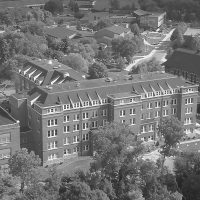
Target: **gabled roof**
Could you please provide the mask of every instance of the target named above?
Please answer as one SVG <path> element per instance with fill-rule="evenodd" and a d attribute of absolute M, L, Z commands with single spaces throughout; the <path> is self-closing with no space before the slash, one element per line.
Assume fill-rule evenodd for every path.
<path fill-rule="evenodd" d="M 179 48 L 180 49 L 176 49 L 166 62 L 163 63 L 163 65 L 167 68 L 165 69 L 175 68 L 183 70 L 192 73 L 196 73 L 194 74 L 200 75 L 200 52 L 196 51 Z"/>
<path fill-rule="evenodd" d="M 77 34 L 77 32 L 70 29 L 68 29 L 64 27 L 54 27 L 52 28 L 45 28 L 44 30 L 45 34 L 55 38 L 62 39 L 63 39 L 67 38 L 72 37 L 72 36 Z"/>
<path fill-rule="evenodd" d="M 122 27 L 123 26 L 113 25 L 114 26 L 107 27 L 102 30 L 107 30 L 112 32 L 116 34 L 120 34 L 129 32 L 130 30 L 130 29 Z"/>

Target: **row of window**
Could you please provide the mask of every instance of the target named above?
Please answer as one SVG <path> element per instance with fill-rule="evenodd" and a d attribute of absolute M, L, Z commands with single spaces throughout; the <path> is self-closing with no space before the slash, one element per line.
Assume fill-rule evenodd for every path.
<path fill-rule="evenodd" d="M 81 142 L 80 141 L 80 136 L 73 136 L 71 143 L 70 141 L 70 137 L 65 137 L 63 140 L 63 145 L 67 145 L 72 143 L 72 144 Z M 52 141 L 48 143 L 47 148 L 48 150 L 57 149 L 58 147 L 58 141 Z M 87 133 L 88 134 L 83 134 L 82 137 L 82 141 L 88 141 L 89 139 L 89 134 Z"/>
<path fill-rule="evenodd" d="M 154 129 L 155 125 L 154 124 L 151 124 L 147 125 L 142 125 L 141 128 L 141 133 L 152 132 L 153 132 L 155 128 Z"/>
<path fill-rule="evenodd" d="M 77 154 L 80 150 L 80 147 L 75 147 L 72 149 L 64 149 L 63 154 L 65 156 L 73 154 Z M 50 154 L 48 157 L 48 161 L 58 159 L 59 155 L 58 157 L 58 153 L 52 153 L 54 154 Z M 89 151 L 89 145 L 84 145 L 83 147 L 83 151 Z"/>
<path fill-rule="evenodd" d="M 185 105 L 192 104 L 194 103 L 194 99 L 192 98 L 188 98 L 186 99 L 185 100 Z"/>
<path fill-rule="evenodd" d="M 184 125 L 188 125 L 193 123 L 193 121 L 192 117 L 187 117 L 189 118 L 185 118 L 184 123 Z"/>

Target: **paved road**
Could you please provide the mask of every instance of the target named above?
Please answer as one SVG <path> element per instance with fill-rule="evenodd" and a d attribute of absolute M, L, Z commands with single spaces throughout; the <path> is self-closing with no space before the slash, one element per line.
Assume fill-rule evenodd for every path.
<path fill-rule="evenodd" d="M 149 60 L 154 57 L 156 58 L 156 60 L 160 61 L 162 64 L 165 60 L 165 57 L 167 53 L 168 47 L 169 47 L 171 34 L 173 33 L 174 29 L 172 29 L 165 37 L 156 48 L 157 49 L 152 50 L 152 52 L 146 56 L 145 56 L 142 58 L 135 60 L 134 61 L 134 62 L 127 66 L 125 70 L 129 71 L 131 70 L 133 66 L 137 65 L 143 62 L 145 62 Z"/>

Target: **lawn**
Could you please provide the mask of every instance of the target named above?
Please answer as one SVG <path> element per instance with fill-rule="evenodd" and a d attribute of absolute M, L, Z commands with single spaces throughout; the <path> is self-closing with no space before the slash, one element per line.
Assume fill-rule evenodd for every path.
<path fill-rule="evenodd" d="M 82 156 L 84 157 L 78 157 L 71 159 L 67 160 L 63 163 L 61 165 L 57 165 L 57 169 L 58 173 L 62 176 L 65 174 L 69 174 L 72 175 L 75 171 L 80 170 L 87 172 L 89 169 L 90 168 L 90 164 L 92 161 L 93 160 L 92 157 L 86 156 Z M 48 176 L 48 168 L 40 167 L 38 172 L 39 172 L 41 179 L 39 180 L 44 181 Z"/>

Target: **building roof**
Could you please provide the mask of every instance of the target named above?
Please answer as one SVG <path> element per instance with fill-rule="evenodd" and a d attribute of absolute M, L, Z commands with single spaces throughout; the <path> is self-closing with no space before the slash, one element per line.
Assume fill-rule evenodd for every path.
<path fill-rule="evenodd" d="M 26 61 L 20 72 L 21 75 L 31 79 L 35 81 L 35 80 L 42 81 L 39 85 L 51 85 L 53 80 L 53 84 L 63 83 L 70 80 L 74 80 L 78 81 L 86 79 L 85 78 L 85 74 L 80 72 L 78 72 L 71 68 L 63 64 L 62 64 L 55 60 L 40 59 L 36 58 L 26 57 Z"/>
<path fill-rule="evenodd" d="M 180 87 L 186 87 L 192 84 L 182 79 L 177 77 L 170 74 L 162 73 L 150 73 L 142 76 L 140 75 L 135 75 L 129 78 L 131 79 L 125 78 L 113 79 L 109 79 L 101 78 L 103 79 L 86 80 L 78 82 L 69 82 L 68 84 L 52 85 L 51 88 L 42 86 L 33 89 L 29 94 L 28 100 L 32 101 L 35 97 L 35 93 L 37 94 L 38 98 L 36 102 L 39 106 L 43 107 L 52 106 L 58 104 L 70 104 L 71 102 L 75 103 L 80 102 L 80 99 L 87 99 L 98 100 L 99 98 L 104 99 L 109 95 L 116 94 L 113 96 L 118 96 L 119 93 L 127 94 L 131 92 L 140 95 L 146 92 L 153 92 L 154 84 L 158 84 L 161 92 L 161 88 L 169 90 L 169 86 L 174 89 Z"/>
<path fill-rule="evenodd" d="M 163 63 L 163 64 L 167 69 L 174 68 L 180 69 L 191 73 L 196 73 L 194 74 L 200 75 L 200 53 L 199 51 L 195 51 L 181 48 L 177 49 L 176 49 L 166 62 Z"/>
<path fill-rule="evenodd" d="M 18 122 L 5 110 L 1 107 L 0 108 L 0 126 L 5 125 L 14 124 Z"/>
<path fill-rule="evenodd" d="M 107 30 L 114 33 L 115 34 L 121 34 L 125 32 L 126 33 L 130 31 L 130 29 L 126 28 L 122 27 L 124 26 L 112 25 L 114 26 L 107 27 L 103 29 L 100 30 Z"/>
<path fill-rule="evenodd" d="M 152 13 L 139 9 L 137 10 L 135 10 L 134 13 L 135 15 L 140 16 L 150 15 Z"/>
<path fill-rule="evenodd" d="M 69 38 L 74 36 L 78 33 L 76 31 L 69 29 L 65 28 L 67 27 L 62 27 L 58 26 L 57 27 L 53 27 L 47 28 L 44 29 L 45 34 L 55 38 L 62 39 Z"/>
<path fill-rule="evenodd" d="M 191 28 L 189 26 L 184 34 L 184 36 L 200 36 L 200 28 Z"/>

